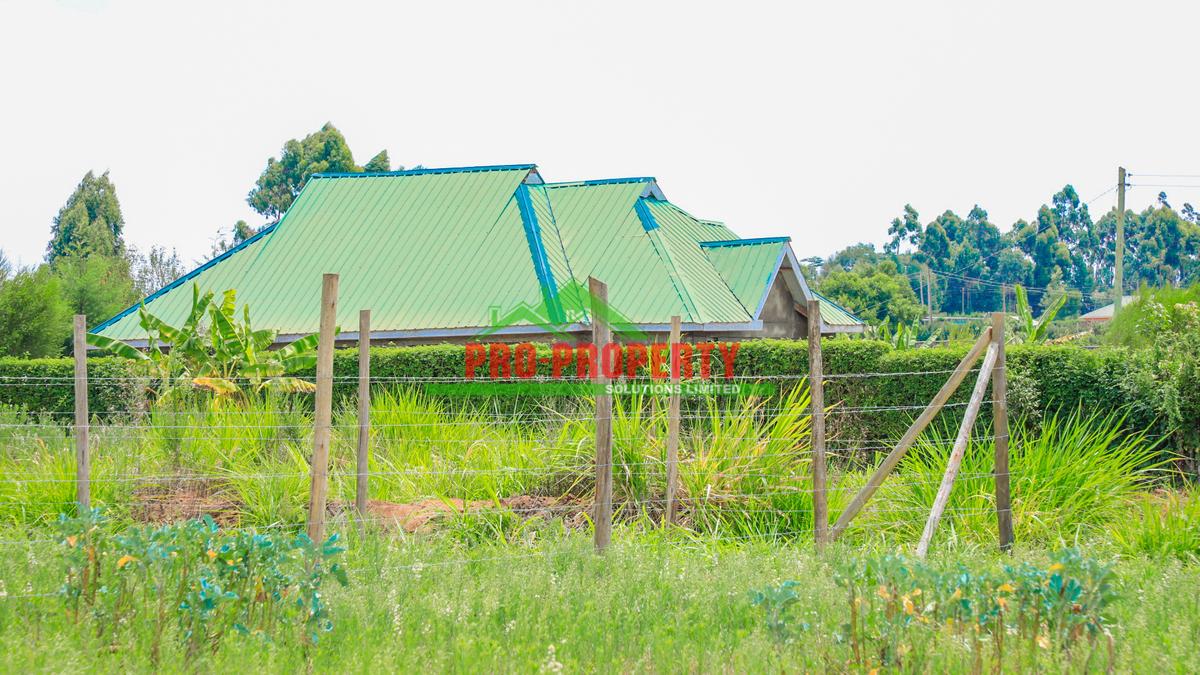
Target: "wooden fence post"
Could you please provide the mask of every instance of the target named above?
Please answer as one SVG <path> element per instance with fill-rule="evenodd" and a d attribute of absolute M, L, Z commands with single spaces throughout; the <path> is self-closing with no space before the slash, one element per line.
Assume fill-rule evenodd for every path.
<path fill-rule="evenodd" d="M 1007 393 L 1005 333 L 1005 315 L 1001 313 L 992 313 L 992 340 L 997 349 L 996 361 L 992 377 L 993 405 L 993 430 L 995 438 L 995 482 L 999 540 L 1000 549 L 1006 551 L 1011 549 L 1014 541 L 1013 521 L 1011 507 L 1009 456 L 1009 435 Z"/>
<path fill-rule="evenodd" d="M 358 386 L 358 431 L 357 458 L 356 509 L 361 519 L 365 519 L 368 505 L 370 413 L 370 310 L 362 309 L 359 315 L 359 333 L 358 356 L 359 375 Z"/>
<path fill-rule="evenodd" d="M 678 481 L 678 456 L 680 429 L 681 395 L 679 388 L 681 384 L 681 317 L 677 315 L 671 317 L 671 327 L 669 343 L 670 348 L 671 390 L 668 409 L 667 467 L 666 505 L 665 518 L 667 523 L 672 524 L 676 522 L 677 505 L 675 500 Z"/>
<path fill-rule="evenodd" d="M 90 473 L 88 384 L 86 335 L 87 331 L 85 315 L 74 315 L 73 347 L 74 355 L 74 430 L 76 450 L 76 484 L 77 500 L 81 515 L 90 508 Z"/>
<path fill-rule="evenodd" d="M 916 557 L 924 558 L 928 550 L 932 538 L 946 507 L 970 438 L 971 432 L 989 382 L 996 359 L 997 350 L 995 344 L 990 343 L 951 452 L 943 479 L 935 498 L 931 511 L 916 550 Z"/>
<path fill-rule="evenodd" d="M 612 525 L 612 396 L 602 390 L 609 382 L 603 371 L 602 365 L 604 348 L 611 340 L 611 331 L 607 321 L 607 285 L 589 276 L 589 286 L 593 344 L 597 350 L 597 366 L 593 381 L 597 386 L 595 419 L 596 471 L 594 506 L 594 543 L 597 551 L 602 551 L 610 544 Z"/>
<path fill-rule="evenodd" d="M 895 468 L 919 435 L 932 420 L 963 381 L 970 370 L 971 366 L 987 348 L 991 339 L 991 330 L 989 326 L 980 336 L 930 403 L 908 429 L 896 447 L 891 451 L 842 513 L 831 530 L 830 535 L 831 540 L 835 540 L 848 528 L 849 524 L 887 477 Z"/>
<path fill-rule="evenodd" d="M 826 485 L 827 473 L 825 450 L 825 431 L 823 376 L 823 360 L 821 348 L 821 325 L 820 304 L 818 300 L 808 300 L 807 307 L 809 375 L 811 409 L 811 441 L 813 457 L 812 461 L 814 538 L 818 552 L 824 550 L 827 539 L 828 521 Z"/>
<path fill-rule="evenodd" d="M 336 310 L 339 278 L 337 274 L 323 274 L 316 377 L 313 454 L 311 468 L 311 484 L 307 531 L 309 538 L 319 545 L 324 541 L 328 481 L 327 477 L 332 418 L 332 389 Z"/>

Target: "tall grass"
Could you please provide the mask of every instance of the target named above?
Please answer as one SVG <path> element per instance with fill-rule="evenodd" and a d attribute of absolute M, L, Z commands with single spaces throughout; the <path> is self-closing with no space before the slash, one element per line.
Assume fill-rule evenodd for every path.
<path fill-rule="evenodd" d="M 201 486 L 206 494 L 233 505 L 246 525 L 302 523 L 308 493 L 312 430 L 312 412 L 284 397 L 181 406 L 178 401 L 149 409 L 145 416 L 93 426 L 93 500 L 119 517 L 149 491 L 164 499 L 189 486 Z M 412 389 L 378 389 L 372 397 L 371 499 L 409 503 L 429 499 L 495 500 L 522 495 L 560 496 L 586 507 L 593 489 L 595 428 L 590 401 L 579 401 L 575 412 L 511 415 L 444 401 Z M 698 532 L 730 538 L 804 538 L 812 532 L 811 449 L 808 387 L 802 383 L 777 398 L 691 401 L 681 434 L 679 497 L 684 524 Z M 1132 499 L 1160 467 L 1153 443 L 1143 434 L 1125 434 L 1120 416 L 1076 413 L 1048 418 L 1034 431 L 1015 423 L 1011 449 L 1013 507 L 1019 540 L 1069 543 L 1081 535 L 1103 535 L 1104 524 L 1125 517 Z M 0 520 L 12 522 L 42 522 L 74 509 L 74 457 L 70 428 L 62 421 L 35 419 L 16 409 L 0 410 Z M 657 523 L 665 506 L 666 402 L 648 395 L 614 400 L 614 492 L 620 522 Z M 851 538 L 911 541 L 921 529 L 945 467 L 953 429 L 941 429 L 920 441 L 852 528 Z M 970 444 L 938 541 L 993 542 L 995 529 L 992 441 L 978 439 Z M 336 409 L 330 475 L 332 500 L 349 505 L 354 496 L 357 414 L 352 399 Z M 828 495 L 831 514 L 836 515 L 865 478 L 862 472 L 842 471 L 834 463 Z M 1130 549 L 1154 550 L 1153 534 L 1143 533 Z M 1176 517 L 1162 526 L 1173 530 L 1183 525 Z M 1149 529 L 1155 522 L 1147 511 L 1142 519 Z"/>
<path fill-rule="evenodd" d="M 529 493 L 542 494 L 562 479 L 563 470 L 587 461 L 582 438 L 570 433 L 557 433 L 543 422 L 516 423 L 499 416 L 489 416 L 474 408 L 452 405 L 412 389 L 379 390 L 372 395 L 371 416 L 371 491 L 373 498 L 391 501 L 409 501 L 428 498 L 492 499 Z M 352 499 L 357 413 L 349 404 L 337 414 L 334 461 L 341 476 L 338 489 L 346 499 Z"/>
<path fill-rule="evenodd" d="M 1144 555 L 1154 557 L 1174 557 L 1191 562 L 1200 560 L 1200 492 L 1195 487 L 1176 493 L 1147 494 L 1138 498 L 1126 517 L 1116 518 L 1110 523 L 1107 531 L 1113 542 L 1119 549 L 1130 555 Z"/>
<path fill-rule="evenodd" d="M 707 418 L 692 427 L 685 440 L 686 451 L 680 469 L 685 509 L 695 527 L 703 531 L 738 537 L 763 536 L 799 536 L 812 531 L 811 426 L 809 387 L 802 382 L 775 401 L 748 397 L 729 405 L 709 398 Z"/>
<path fill-rule="evenodd" d="M 1010 447 L 1010 476 L 1013 516 L 1018 540 L 1048 543 L 1071 542 L 1083 534 L 1095 534 L 1114 518 L 1119 518 L 1131 501 L 1163 467 L 1157 446 L 1144 432 L 1130 434 L 1122 429 L 1123 417 L 1114 413 L 1076 413 L 1047 416 L 1036 429 L 1014 423 Z M 883 493 L 883 501 L 873 515 L 879 531 L 893 530 L 910 537 L 919 533 L 932 506 L 951 451 L 953 434 L 947 429 L 939 437 L 920 439 L 901 463 L 897 474 L 889 479 L 894 488 Z M 985 542 L 996 539 L 994 460 L 994 439 L 988 437 L 970 441 L 937 538 L 941 541 Z"/>

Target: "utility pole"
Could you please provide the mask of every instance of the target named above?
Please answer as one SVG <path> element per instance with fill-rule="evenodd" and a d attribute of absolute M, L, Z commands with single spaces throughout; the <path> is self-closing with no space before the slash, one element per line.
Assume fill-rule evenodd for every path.
<path fill-rule="evenodd" d="M 1114 290 L 1114 317 L 1121 311 L 1123 296 L 1123 262 L 1125 242 L 1124 229 L 1125 207 L 1126 171 L 1124 167 L 1118 167 L 1116 235 Z"/>
<path fill-rule="evenodd" d="M 926 303 L 927 315 L 929 323 L 932 323 L 933 315 L 932 301 L 933 279 L 932 270 L 925 270 L 926 282 Z"/>

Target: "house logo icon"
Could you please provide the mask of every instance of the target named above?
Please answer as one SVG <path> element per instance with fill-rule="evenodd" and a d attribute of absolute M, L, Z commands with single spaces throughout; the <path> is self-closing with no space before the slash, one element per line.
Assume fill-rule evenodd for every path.
<path fill-rule="evenodd" d="M 607 325 L 611 329 L 614 338 L 626 341 L 645 341 L 648 336 L 633 322 L 606 302 L 598 301 L 593 297 L 587 287 L 574 280 L 558 290 L 550 302 L 545 299 L 536 305 L 521 302 L 502 313 L 500 306 L 489 306 L 489 327 L 477 334 L 481 339 L 495 335 L 503 329 L 515 326 L 535 326 L 562 340 L 567 340 L 593 319 L 590 315 L 593 306 L 597 307 L 595 319 Z"/>

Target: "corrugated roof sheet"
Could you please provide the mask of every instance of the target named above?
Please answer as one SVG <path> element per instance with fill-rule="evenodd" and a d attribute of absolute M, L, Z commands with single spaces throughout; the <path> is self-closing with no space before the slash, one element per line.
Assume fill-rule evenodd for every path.
<path fill-rule="evenodd" d="M 655 250 L 635 210 L 635 204 L 645 190 L 650 179 L 633 179 L 623 182 L 614 181 L 560 184 L 548 184 L 543 188 L 552 206 L 558 231 L 575 279 L 583 283 L 590 276 L 603 280 L 609 286 L 609 303 L 632 321 L 640 323 L 660 323 L 676 314 L 687 317 L 684 321 L 693 321 L 690 313 L 685 311 L 669 269 Z"/>
<path fill-rule="evenodd" d="M 652 177 L 543 184 L 532 165 L 314 176 L 279 223 L 146 299 L 149 310 L 170 323 L 182 320 L 190 307 L 192 283 L 218 293 L 237 288 L 239 303 L 249 304 L 255 325 L 274 329 L 285 335 L 311 333 L 318 324 L 320 272 L 340 273 L 338 324 L 352 331 L 360 308 L 371 308 L 373 331 L 431 331 L 479 328 L 519 307 L 517 326 L 553 314 L 559 290 L 584 284 L 591 275 L 610 285 L 609 303 L 635 324 L 664 324 L 677 313 L 689 324 L 747 324 L 753 320 L 786 246 L 786 240 L 740 240 L 720 222 L 699 220 L 664 199 Z M 97 328 L 97 332 L 121 339 L 144 339 L 133 308 Z"/>
<path fill-rule="evenodd" d="M 706 242 L 701 246 L 702 252 L 723 277 L 738 300 L 752 313 L 756 314 L 764 299 L 783 257 L 787 243 L 786 239 L 766 241 L 748 240 L 743 244 L 736 240 L 726 240 L 722 242 Z M 727 243 L 731 245 L 710 245 L 716 243 Z"/>
<path fill-rule="evenodd" d="M 731 291 L 731 287 L 709 260 L 699 245 L 704 236 L 721 233 L 711 231 L 718 228 L 702 224 L 669 202 L 647 198 L 642 201 L 659 226 L 652 234 L 657 233 L 664 253 L 668 257 L 683 285 L 687 289 L 697 312 L 695 321 L 708 323 L 752 320 L 756 307 L 746 305 Z"/>

